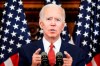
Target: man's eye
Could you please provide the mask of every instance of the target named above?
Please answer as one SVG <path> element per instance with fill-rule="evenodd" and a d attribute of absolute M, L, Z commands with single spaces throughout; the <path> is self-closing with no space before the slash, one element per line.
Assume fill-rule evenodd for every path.
<path fill-rule="evenodd" d="M 51 18 L 47 18 L 47 20 L 51 20 Z"/>
<path fill-rule="evenodd" d="M 62 21 L 60 19 L 56 19 L 58 21 Z"/>

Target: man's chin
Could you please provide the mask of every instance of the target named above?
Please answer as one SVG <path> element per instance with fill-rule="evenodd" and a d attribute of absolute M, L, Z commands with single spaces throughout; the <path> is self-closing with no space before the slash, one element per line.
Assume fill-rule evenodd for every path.
<path fill-rule="evenodd" d="M 56 38 L 58 36 L 54 35 L 51 35 L 48 37 L 52 38 Z"/>
<path fill-rule="evenodd" d="M 57 35 L 59 34 L 55 33 L 48 33 L 48 35 L 47 33 L 48 37 L 53 38 L 57 38 Z"/>

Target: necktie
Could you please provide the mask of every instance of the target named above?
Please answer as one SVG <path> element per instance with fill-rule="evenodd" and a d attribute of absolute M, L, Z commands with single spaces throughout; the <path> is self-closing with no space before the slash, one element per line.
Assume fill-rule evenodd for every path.
<path fill-rule="evenodd" d="M 54 49 L 53 51 L 54 45 L 52 43 L 50 46 L 50 49 L 48 53 L 48 57 L 50 66 L 54 66 L 55 64 L 55 59 L 56 61 L 55 54 Z"/>

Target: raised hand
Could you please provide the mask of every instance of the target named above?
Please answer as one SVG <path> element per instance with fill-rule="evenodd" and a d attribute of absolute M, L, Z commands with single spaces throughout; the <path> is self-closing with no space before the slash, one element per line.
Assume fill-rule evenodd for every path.
<path fill-rule="evenodd" d="M 64 53 L 66 56 L 66 58 L 63 58 L 63 63 L 64 61 L 63 66 L 72 66 L 73 59 L 72 58 L 70 55 L 71 54 L 68 54 L 65 50 Z"/>
<path fill-rule="evenodd" d="M 32 57 L 32 65 L 30 66 L 40 66 L 41 62 L 41 55 L 39 54 L 41 50 L 40 48 L 36 50 Z"/>

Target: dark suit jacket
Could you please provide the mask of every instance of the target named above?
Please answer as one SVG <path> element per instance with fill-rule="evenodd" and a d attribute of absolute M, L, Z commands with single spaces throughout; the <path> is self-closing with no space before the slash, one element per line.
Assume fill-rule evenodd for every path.
<path fill-rule="evenodd" d="M 39 53 L 44 52 L 44 49 L 42 40 L 38 40 L 40 41 L 34 41 L 33 44 L 26 45 L 21 48 L 19 54 L 19 66 L 31 66 L 32 62 L 32 56 L 35 51 L 39 48 L 41 48 L 41 52 Z M 85 66 L 85 58 L 86 56 L 83 50 L 78 47 L 74 45 L 69 44 L 63 40 L 62 39 L 61 49 L 60 47 L 60 52 L 62 52 L 64 57 L 65 57 L 64 52 L 65 51 L 66 51 L 72 56 L 73 60 L 72 66 Z"/>

